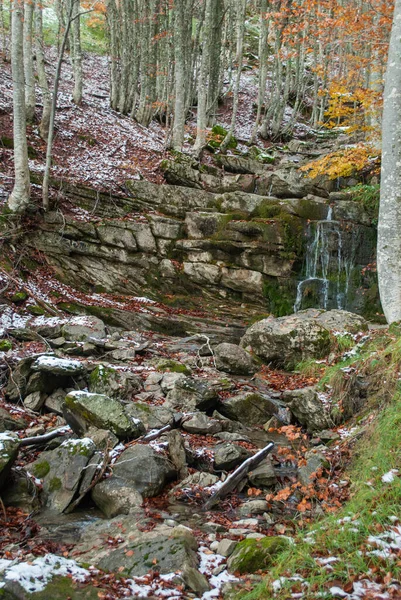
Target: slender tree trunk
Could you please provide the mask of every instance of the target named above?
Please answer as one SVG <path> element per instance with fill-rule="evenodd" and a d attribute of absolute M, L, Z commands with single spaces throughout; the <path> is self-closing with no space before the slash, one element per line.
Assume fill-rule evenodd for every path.
<path fill-rule="evenodd" d="M 38 76 L 39 86 L 41 90 L 43 109 L 41 121 L 39 127 L 40 136 L 43 140 L 47 141 L 49 129 L 51 106 L 51 97 L 47 78 L 45 70 L 45 61 L 43 47 L 43 19 L 42 6 L 39 0 L 37 1 L 35 7 L 35 42 L 36 60 Z"/>
<path fill-rule="evenodd" d="M 54 133 L 55 116 L 56 114 L 58 89 L 59 85 L 63 57 L 72 21 L 73 1 L 75 0 L 72 0 L 67 17 L 66 26 L 59 53 L 56 69 L 54 83 L 49 127 L 49 131 L 47 143 L 46 161 L 42 187 L 42 195 L 43 207 L 46 212 L 49 208 L 49 190 L 50 174 L 52 158 L 52 148 Z"/>
<path fill-rule="evenodd" d="M 80 105 L 82 101 L 83 87 L 82 57 L 80 27 L 80 0 L 69 0 L 72 4 L 72 18 L 73 20 L 71 24 L 71 47 L 72 61 L 74 80 L 73 100 L 75 104 Z"/>
<path fill-rule="evenodd" d="M 1 34 L 2 46 L 2 50 L 4 61 L 8 61 L 8 51 L 7 36 L 4 15 L 4 4 L 3 0 L 0 0 L 0 22 Z"/>
<path fill-rule="evenodd" d="M 203 35 L 202 54 L 200 72 L 198 80 L 198 96 L 197 119 L 197 134 L 194 149 L 194 154 L 198 157 L 206 142 L 207 112 L 208 90 L 208 73 L 210 66 L 210 47 L 209 42 L 211 30 L 213 25 L 212 20 L 213 15 L 212 10 L 212 4 L 213 0 L 206 0 L 205 17 Z"/>
<path fill-rule="evenodd" d="M 233 105 L 231 122 L 230 127 L 226 136 L 221 144 L 220 148 L 222 152 L 225 152 L 234 134 L 239 102 L 239 96 L 240 82 L 242 73 L 243 55 L 243 48 L 245 24 L 246 4 L 248 0 L 239 0 L 237 7 L 238 11 L 237 16 L 237 50 L 236 54 L 237 72 L 234 86 Z"/>
<path fill-rule="evenodd" d="M 35 118 L 35 107 L 36 103 L 35 92 L 34 63 L 33 65 L 33 19 L 35 0 L 25 0 L 24 23 L 24 53 L 23 51 L 24 61 L 25 87 L 25 94 L 26 116 L 27 122 L 32 123 Z"/>
<path fill-rule="evenodd" d="M 267 41 L 268 35 L 269 23 L 267 11 L 268 7 L 268 0 L 261 0 L 260 17 L 260 28 L 259 51 L 259 78 L 258 87 L 257 114 L 251 136 L 251 143 L 256 143 L 257 133 L 261 118 L 262 109 L 265 97 L 267 79 L 268 69 L 267 61 L 268 57 L 268 46 Z"/>
<path fill-rule="evenodd" d="M 184 141 L 185 115 L 185 107 L 186 87 L 188 83 L 185 79 L 185 55 L 186 51 L 185 46 L 184 21 L 189 16 L 185 14 L 184 2 L 176 2 L 174 10 L 174 35 L 175 79 L 175 91 L 174 114 L 174 119 L 172 133 L 172 147 L 174 150 L 181 151 Z"/>
<path fill-rule="evenodd" d="M 385 316 L 389 324 L 401 320 L 401 167 L 401 19 L 401 0 L 396 0 L 394 9 L 393 24 L 390 43 L 384 95 L 384 102 L 382 136 L 382 163 L 380 205 L 378 228 L 377 266 L 378 270 L 380 297 Z"/>
<path fill-rule="evenodd" d="M 27 146 L 26 127 L 25 92 L 24 72 L 23 49 L 23 32 L 24 4 L 23 0 L 13 0 L 13 7 L 11 27 L 11 58 L 13 85 L 13 118 L 14 140 L 14 160 L 15 178 L 14 187 L 8 201 L 8 209 L 15 213 L 23 213 L 29 203 L 30 187 Z"/>

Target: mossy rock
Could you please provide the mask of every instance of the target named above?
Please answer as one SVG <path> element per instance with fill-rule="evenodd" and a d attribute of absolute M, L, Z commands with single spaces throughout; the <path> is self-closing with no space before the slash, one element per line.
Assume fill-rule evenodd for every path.
<path fill-rule="evenodd" d="M 49 473 L 50 469 L 50 465 L 48 461 L 44 460 L 43 461 L 35 463 L 33 467 L 33 473 L 36 478 L 42 479 Z"/>
<path fill-rule="evenodd" d="M 228 132 L 225 128 L 220 125 L 214 125 L 211 131 L 211 135 L 208 141 L 208 146 L 212 148 L 212 149 L 216 149 L 220 148 L 221 144 L 225 138 Z M 228 149 L 235 149 L 238 144 L 237 139 L 232 135 L 227 148 Z"/>
<path fill-rule="evenodd" d="M 7 351 L 12 349 L 12 343 L 8 340 L 0 340 L 0 351 L 3 352 L 7 352 Z"/>
<path fill-rule="evenodd" d="M 23 302 L 28 298 L 28 294 L 27 293 L 23 291 L 18 291 L 20 292 L 16 292 L 11 298 L 11 301 L 16 304 L 22 303 Z"/>
<path fill-rule="evenodd" d="M 46 314 L 46 312 L 43 308 L 38 305 L 31 305 L 25 308 L 31 314 L 35 316 L 41 316 Z"/>
<path fill-rule="evenodd" d="M 282 551 L 288 548 L 290 541 L 282 537 L 266 537 L 259 540 L 255 539 L 246 539 L 238 543 L 233 553 L 228 561 L 228 570 L 231 572 L 237 572 L 241 574 L 250 573 L 254 573 L 260 570 L 265 570 L 270 567 L 275 557 Z"/>
<path fill-rule="evenodd" d="M 49 600 L 50 597 L 53 600 L 85 600 L 97 600 L 102 589 L 91 585 L 86 585 L 75 582 L 69 577 L 65 576 L 55 576 L 52 580 L 48 582 L 44 590 L 37 592 L 25 592 L 21 585 L 17 582 L 8 581 L 5 587 L 0 589 L 0 598 L 7 600 L 24 600 L 28 598 L 34 600 Z M 103 589 L 104 595 L 107 591 Z"/>
<path fill-rule="evenodd" d="M 166 372 L 181 373 L 185 375 L 189 375 L 192 373 L 191 369 L 184 364 L 170 359 L 165 359 L 167 360 L 162 360 L 157 363 L 156 367 L 158 371 Z"/>

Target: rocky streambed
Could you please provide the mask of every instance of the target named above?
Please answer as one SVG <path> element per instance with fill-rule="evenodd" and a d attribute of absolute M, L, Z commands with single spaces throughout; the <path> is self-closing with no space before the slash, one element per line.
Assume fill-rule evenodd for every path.
<path fill-rule="evenodd" d="M 0 481 L 4 523 L 0 544 L 0 598 L 18 599 L 33 598 L 208 598 L 224 596 L 260 578 L 280 549 L 291 543 L 297 520 L 306 516 L 311 519 L 340 501 L 344 488 L 333 483 L 329 495 L 324 489 L 340 469 L 337 460 L 342 435 L 334 428 L 341 418 L 350 416 L 353 406 L 341 406 L 341 417 L 329 390 L 321 390 L 313 378 L 282 370 L 307 359 L 319 360 L 329 356 L 339 331 L 358 342 L 366 335 L 367 325 L 363 318 L 348 312 L 310 309 L 288 317 L 263 319 L 245 330 L 237 345 L 217 338 L 205 325 L 185 338 L 108 326 L 95 316 L 34 317 L 16 313 L 9 304 L 0 306 L 1 381 L 3 397 L 0 408 Z M 251 470 L 245 469 L 233 490 L 223 494 L 229 476 L 273 441 L 275 447 Z M 316 501 L 311 497 L 310 484 L 316 484 Z M 215 493 L 216 503 L 207 504 Z"/>

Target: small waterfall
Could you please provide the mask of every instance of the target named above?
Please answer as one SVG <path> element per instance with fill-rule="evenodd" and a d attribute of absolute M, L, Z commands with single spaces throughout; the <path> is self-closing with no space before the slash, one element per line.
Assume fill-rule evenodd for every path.
<path fill-rule="evenodd" d="M 326 219 L 308 224 L 307 236 L 308 240 L 305 261 L 305 277 L 298 283 L 296 297 L 294 305 L 294 312 L 299 311 L 307 300 L 308 307 L 345 309 L 346 305 L 351 274 L 354 263 L 355 246 L 353 242 L 345 253 L 344 246 L 343 233 L 339 222 L 332 219 L 332 207 L 329 207 Z"/>

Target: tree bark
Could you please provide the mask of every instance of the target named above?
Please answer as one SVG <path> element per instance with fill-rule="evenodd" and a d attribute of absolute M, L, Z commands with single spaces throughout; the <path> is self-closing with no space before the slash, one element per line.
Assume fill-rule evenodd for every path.
<path fill-rule="evenodd" d="M 401 320 L 401 0 L 396 0 L 394 11 L 392 32 L 390 42 L 384 94 L 384 103 L 382 133 L 382 152 L 381 185 L 378 233 L 377 262 L 380 298 L 386 319 L 390 323 Z"/>
<path fill-rule="evenodd" d="M 32 123 L 35 118 L 35 107 L 36 103 L 35 94 L 35 83 L 33 57 L 33 17 L 35 4 L 35 0 L 25 0 L 24 21 L 24 47 L 23 51 L 24 63 L 25 85 L 25 94 L 26 116 L 27 122 Z"/>
<path fill-rule="evenodd" d="M 51 106 L 51 97 L 45 69 L 45 60 L 43 46 L 43 19 L 42 6 L 40 2 L 36 2 L 35 9 L 35 40 L 36 60 L 39 84 L 41 91 L 43 108 L 41 121 L 39 127 L 40 136 L 45 141 L 47 141 L 49 129 Z"/>
<path fill-rule="evenodd" d="M 23 51 L 23 32 L 24 4 L 23 0 L 13 0 L 13 7 L 11 29 L 11 38 L 12 42 L 11 55 L 12 74 L 13 84 L 13 124 L 14 146 L 14 162 L 15 178 L 14 187 L 7 203 L 10 211 L 16 213 L 23 213 L 29 202 L 30 186 L 27 145 L 26 126 L 25 89 Z"/>
<path fill-rule="evenodd" d="M 71 24 L 71 50 L 74 81 L 73 100 L 75 104 L 80 105 L 82 101 L 83 87 L 82 56 L 80 29 L 80 0 L 70 0 L 72 3 L 72 18 L 73 20 Z"/>

